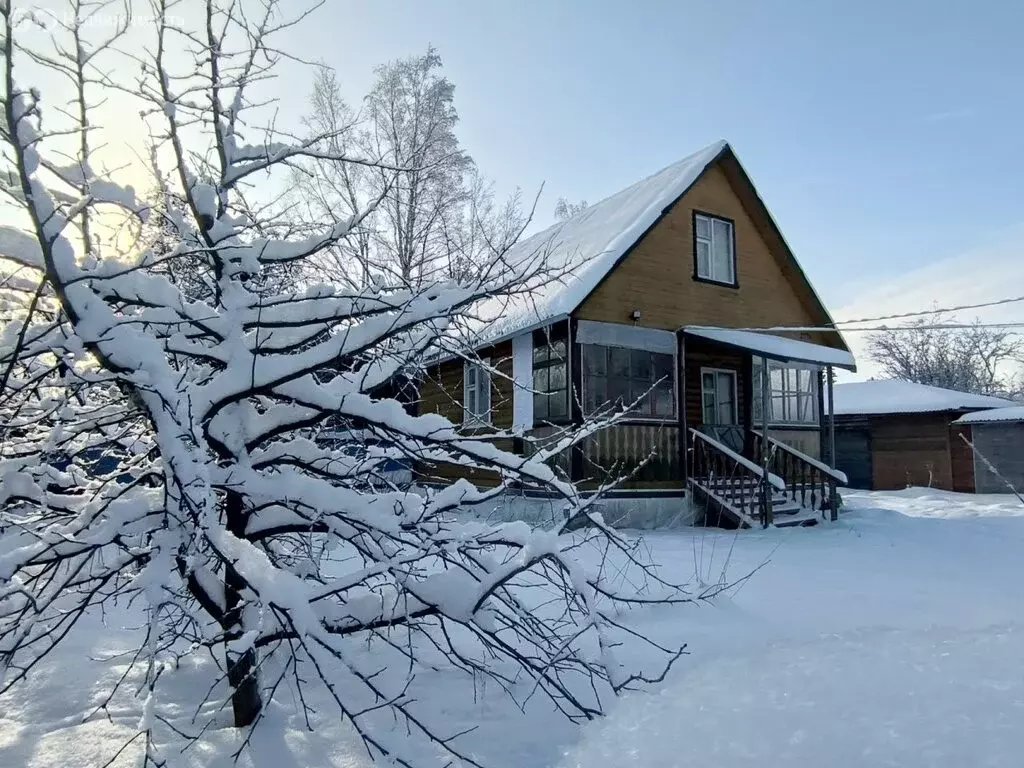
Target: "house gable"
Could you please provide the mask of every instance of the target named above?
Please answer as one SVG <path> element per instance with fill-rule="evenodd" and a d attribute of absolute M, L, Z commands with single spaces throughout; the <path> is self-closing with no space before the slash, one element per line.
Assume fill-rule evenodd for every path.
<path fill-rule="evenodd" d="M 618 323 L 631 323 L 633 310 L 641 310 L 640 325 L 671 330 L 687 325 L 705 325 L 725 327 L 808 326 L 828 325 L 831 321 L 733 154 L 728 152 L 710 167 L 604 278 L 574 312 L 575 318 Z M 737 287 L 718 285 L 694 279 L 694 250 L 693 215 L 696 210 L 734 221 Z M 837 334 L 811 334 L 808 340 L 835 347 L 846 348 Z"/>

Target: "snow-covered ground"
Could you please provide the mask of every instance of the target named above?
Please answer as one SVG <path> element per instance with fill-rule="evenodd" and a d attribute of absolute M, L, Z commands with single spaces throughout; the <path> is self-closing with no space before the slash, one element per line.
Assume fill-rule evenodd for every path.
<path fill-rule="evenodd" d="M 659 689 L 622 698 L 606 718 L 577 730 L 537 704 L 520 713 L 495 691 L 483 691 L 475 702 L 466 682 L 446 669 L 418 681 L 414 692 L 452 726 L 478 724 L 468 741 L 483 761 L 499 767 L 636 765 L 645 768 L 766 766 L 1018 766 L 1024 749 L 1024 507 L 1013 496 L 968 496 L 916 489 L 893 493 L 846 493 L 846 513 L 838 524 L 810 529 L 732 532 L 693 530 L 645 534 L 653 556 L 668 572 L 715 582 L 727 563 L 730 578 L 757 571 L 731 595 L 697 607 L 649 610 L 636 619 L 651 637 L 688 642 L 691 653 Z M 107 617 L 107 627 L 79 634 L 16 695 L 0 702 L 0 766 L 83 768 L 103 765 L 134 731 L 140 708 L 135 700 L 113 702 L 106 717 L 87 717 L 125 661 L 111 658 L 130 638 L 120 628 L 142 619 L 128 610 Z M 331 710 L 324 705 L 312 733 L 304 729 L 286 693 L 239 762 L 255 768 L 345 767 L 366 765 L 366 760 Z M 185 754 L 186 765 L 228 766 L 239 743 L 235 730 L 212 730 Z M 209 670 L 190 668 L 174 672 L 176 689 L 206 688 Z M 131 746 L 114 765 L 134 765 L 137 754 Z"/>

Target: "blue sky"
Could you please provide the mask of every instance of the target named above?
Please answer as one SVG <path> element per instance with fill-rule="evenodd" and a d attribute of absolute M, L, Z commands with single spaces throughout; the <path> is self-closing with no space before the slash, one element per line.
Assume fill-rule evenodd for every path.
<path fill-rule="evenodd" d="M 545 224 L 559 195 L 593 202 L 721 137 L 730 140 L 826 302 L 834 309 L 850 304 L 892 278 L 990 246 L 1005 249 L 1008 237 L 1022 247 L 1014 252 L 1024 259 L 1024 73 L 1024 4 L 1013 2 L 739 2 L 471 1 L 377 2 L 332 0 L 294 34 L 303 55 L 336 66 L 352 100 L 365 93 L 375 63 L 437 47 L 455 85 L 463 144 L 503 190 L 519 185 L 529 193 L 546 184 L 539 217 Z"/>

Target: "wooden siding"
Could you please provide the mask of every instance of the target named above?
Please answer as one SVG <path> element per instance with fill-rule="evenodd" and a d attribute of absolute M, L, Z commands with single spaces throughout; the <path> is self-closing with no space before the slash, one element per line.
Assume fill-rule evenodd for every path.
<path fill-rule="evenodd" d="M 417 410 L 419 414 L 440 413 L 458 426 L 463 420 L 463 389 L 464 365 L 462 359 L 446 362 L 429 369 L 420 386 L 420 393 Z M 495 429 L 511 428 L 513 415 L 512 346 L 510 341 L 479 351 L 480 358 L 490 358 L 491 363 L 502 375 L 492 375 L 491 392 L 492 424 Z M 459 465 L 447 464 L 427 464 L 419 462 L 416 469 L 421 480 L 428 482 L 450 482 L 463 477 L 485 486 L 497 484 L 497 477 L 493 472 L 471 471 Z M 495 443 L 506 450 L 513 450 L 512 440 L 500 440 Z"/>
<path fill-rule="evenodd" d="M 952 490 L 965 493 L 975 493 L 975 472 L 973 452 L 961 436 L 972 441 L 972 430 L 970 425 L 952 425 L 950 429 L 950 445 L 952 480 Z"/>
<path fill-rule="evenodd" d="M 633 310 L 641 310 L 640 325 L 674 331 L 685 325 L 709 325 L 727 327 L 786 325 L 819 325 L 827 320 L 815 304 L 803 279 L 792 266 L 779 239 L 770 247 L 766 224 L 750 201 L 745 205 L 735 191 L 725 164 L 711 167 L 701 179 L 641 241 L 574 314 L 577 318 L 629 324 Z M 735 222 L 738 289 L 694 280 L 693 210 L 727 217 Z M 808 340 L 838 347 L 839 343 L 835 334 L 807 335 Z"/>
<path fill-rule="evenodd" d="M 871 420 L 873 463 L 873 486 L 875 490 L 901 489 L 910 485 L 952 490 L 952 473 L 949 443 L 950 414 L 944 413 L 877 417 Z"/>
<path fill-rule="evenodd" d="M 1016 422 L 992 422 L 972 425 L 973 442 L 978 451 L 995 466 L 999 473 L 1019 491 L 1024 489 L 1024 423 Z M 1006 483 L 995 475 L 978 460 L 975 460 L 975 485 L 978 493 L 1009 493 Z"/>
<path fill-rule="evenodd" d="M 816 459 L 821 459 L 821 432 L 817 425 L 811 428 L 804 428 L 788 426 L 769 426 L 770 437 L 782 443 Z M 760 429 L 759 425 L 754 425 L 754 429 Z"/>
<path fill-rule="evenodd" d="M 583 453 L 584 488 L 593 488 L 628 473 L 636 473 L 619 487 L 626 489 L 677 489 L 683 487 L 680 465 L 679 425 L 674 422 L 663 424 L 648 423 L 617 424 L 595 434 L 584 442 Z M 645 466 L 638 466 L 646 460 Z"/>

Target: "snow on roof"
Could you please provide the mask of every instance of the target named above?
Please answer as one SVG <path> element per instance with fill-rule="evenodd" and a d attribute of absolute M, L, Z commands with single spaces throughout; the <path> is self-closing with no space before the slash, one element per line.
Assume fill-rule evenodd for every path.
<path fill-rule="evenodd" d="M 756 352 L 775 360 L 790 362 L 804 362 L 835 366 L 855 371 L 856 367 L 853 355 L 848 351 L 759 332 L 707 327 L 685 327 L 684 334 Z"/>
<path fill-rule="evenodd" d="M 728 147 L 727 141 L 720 140 L 584 210 L 575 216 L 540 232 L 513 246 L 506 257 L 510 264 L 525 263 L 543 252 L 549 270 L 565 274 L 530 291 L 528 295 L 519 297 L 498 297 L 484 302 L 475 309 L 474 315 L 489 320 L 481 341 L 493 342 L 527 329 L 545 325 L 570 314 L 615 266 L 618 261 L 664 213 Z"/>
<path fill-rule="evenodd" d="M 911 413 L 922 413 L 991 408 L 1003 408 L 1014 403 L 1000 398 L 975 394 L 898 380 L 874 380 L 870 381 L 835 385 L 834 391 L 835 413 L 839 415 Z"/>
<path fill-rule="evenodd" d="M 997 408 L 965 414 L 953 423 L 966 424 L 1020 421 L 1024 421 L 1024 406 L 1018 405 L 1013 406 Z"/>

